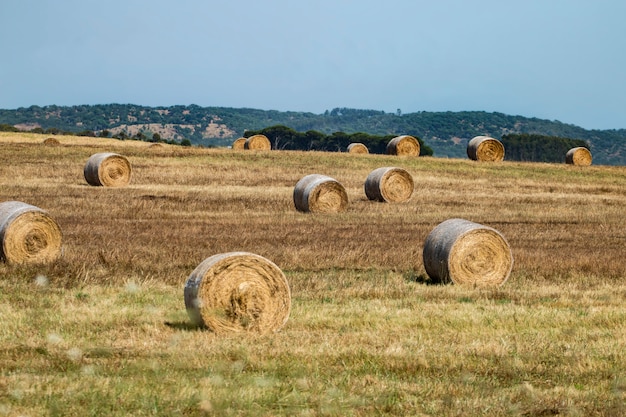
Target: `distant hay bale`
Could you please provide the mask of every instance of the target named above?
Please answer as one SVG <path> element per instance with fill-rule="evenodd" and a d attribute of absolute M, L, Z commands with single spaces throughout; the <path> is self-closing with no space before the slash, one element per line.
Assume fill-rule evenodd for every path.
<path fill-rule="evenodd" d="M 190 319 L 196 326 L 204 326 L 217 333 L 248 331 L 263 333 L 279 331 L 286 322 L 290 313 L 291 301 L 290 289 L 285 276 L 278 266 L 264 257 L 246 252 L 231 252 L 211 256 L 199 264 L 188 278 L 184 290 L 184 301 Z"/>
<path fill-rule="evenodd" d="M 155 143 L 151 143 L 149 146 L 148 144 L 148 148 L 153 149 L 163 148 L 163 144 L 161 143 L 156 142 Z"/>
<path fill-rule="evenodd" d="M 266 136 L 261 134 L 257 134 L 247 138 L 244 144 L 244 148 L 248 150 L 271 150 L 271 144 L 269 140 Z"/>
<path fill-rule="evenodd" d="M 477 136 L 469 141 L 467 148 L 467 154 L 470 159 L 477 161 L 496 162 L 504 160 L 505 150 L 503 144 L 496 139 L 486 136 Z"/>
<path fill-rule="evenodd" d="M 232 143 L 232 149 L 237 150 L 241 150 L 245 149 L 246 138 L 245 137 L 241 137 L 237 139 Z"/>
<path fill-rule="evenodd" d="M 43 141 L 44 146 L 45 145 L 50 146 L 56 146 L 60 145 L 60 143 L 58 139 L 51 137 L 47 138 Z"/>
<path fill-rule="evenodd" d="M 387 145 L 386 150 L 387 154 L 391 155 L 406 156 L 419 156 L 420 152 L 420 146 L 419 142 L 415 137 L 408 135 L 402 135 L 394 138 L 389 141 Z"/>
<path fill-rule="evenodd" d="M 347 150 L 349 153 L 356 154 L 368 154 L 369 152 L 367 146 L 361 143 L 352 143 L 348 145 Z"/>
<path fill-rule="evenodd" d="M 509 277 L 513 264 L 512 252 L 506 239 L 495 229 L 462 219 L 450 219 L 441 223 L 433 229 L 426 239 L 423 250 L 423 262 L 427 273 L 432 279 L 446 283 L 451 282 L 462 285 L 489 286 L 497 286 L 503 284 Z"/>
<path fill-rule="evenodd" d="M 410 199 L 414 190 L 414 183 L 413 178 L 409 172 L 402 168 L 394 167 L 383 167 L 373 170 L 367 177 L 364 185 L 366 196 L 371 200 L 385 202 L 404 202 Z"/>
<path fill-rule="evenodd" d="M 32 264 L 47 263 L 53 261 L 60 256 L 62 236 L 60 228 L 54 219 L 46 212 L 38 207 L 17 201 L 0 202 L 0 235 L 1 249 L 0 256 L 5 262 L 13 264 Z"/>
<path fill-rule="evenodd" d="M 328 176 L 317 174 L 310 174 L 300 179 L 295 186 L 293 196 L 294 204 L 297 210 L 303 212 L 333 213 L 343 211 L 347 208 L 348 202 L 348 197 L 345 188 L 336 180 Z"/>
<path fill-rule="evenodd" d="M 566 154 L 566 163 L 578 166 L 588 166 L 592 164 L 592 157 L 591 153 L 587 148 L 583 147 L 576 147 L 569 150 Z"/>
<path fill-rule="evenodd" d="M 130 162 L 124 156 L 114 153 L 104 152 L 93 154 L 88 160 L 84 168 L 84 176 L 87 182 L 93 186 L 120 187 L 128 185 L 131 179 L 132 169 Z"/>

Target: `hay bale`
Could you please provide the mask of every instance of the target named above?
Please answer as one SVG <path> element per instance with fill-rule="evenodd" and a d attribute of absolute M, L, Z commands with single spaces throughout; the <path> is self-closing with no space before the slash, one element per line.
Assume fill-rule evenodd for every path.
<path fill-rule="evenodd" d="M 199 264 L 188 278 L 184 291 L 185 304 L 189 317 L 195 325 L 204 326 L 217 333 L 244 331 L 253 331 L 262 333 L 278 331 L 286 322 L 290 313 L 291 301 L 290 289 L 285 276 L 278 266 L 262 256 L 245 252 L 231 252 L 211 256 Z"/>
<path fill-rule="evenodd" d="M 566 163 L 578 166 L 588 166 L 592 164 L 592 156 L 590 151 L 585 147 L 577 147 L 569 150 L 566 154 Z"/>
<path fill-rule="evenodd" d="M 246 139 L 245 137 L 241 137 L 237 139 L 232 143 L 232 149 L 237 150 L 244 150 L 245 148 Z"/>
<path fill-rule="evenodd" d="M 366 196 L 371 200 L 385 202 L 404 202 L 410 199 L 414 190 L 414 183 L 413 178 L 409 172 L 402 168 L 394 167 L 383 167 L 373 170 L 367 177 L 364 185 Z"/>
<path fill-rule="evenodd" d="M 312 212 L 331 213 L 344 211 L 347 207 L 348 203 L 348 197 L 345 188 L 336 180 L 328 176 L 317 174 L 310 174 L 300 179 L 295 186 L 293 196 L 294 203 L 297 210 L 303 212 Z"/>
<path fill-rule="evenodd" d="M 368 154 L 369 152 L 367 146 L 361 143 L 352 143 L 348 145 L 347 150 L 349 153 L 356 154 Z"/>
<path fill-rule="evenodd" d="M 248 150 L 271 150 L 271 144 L 269 140 L 266 136 L 261 134 L 257 134 L 247 138 L 244 144 L 244 148 Z"/>
<path fill-rule="evenodd" d="M 418 141 L 415 137 L 408 135 L 402 135 L 394 138 L 389 141 L 386 150 L 387 154 L 391 155 L 406 156 L 419 156 L 420 152 L 420 145 Z"/>
<path fill-rule="evenodd" d="M 467 148 L 467 154 L 470 159 L 477 161 L 496 162 L 504 160 L 505 150 L 503 144 L 496 139 L 486 136 L 477 136 L 469 141 Z"/>
<path fill-rule="evenodd" d="M 426 239 L 423 250 L 423 262 L 427 273 L 433 280 L 448 283 L 462 284 L 478 286 L 497 286 L 503 284 L 509 277 L 513 264 L 512 252 L 506 239 L 495 229 L 463 219 L 450 219 L 441 223 L 433 229 Z"/>
<path fill-rule="evenodd" d="M 84 168 L 84 176 L 87 182 L 93 186 L 118 187 L 125 186 L 129 184 L 131 177 L 132 169 L 129 161 L 124 156 L 114 153 L 105 152 L 93 154 L 87 161 Z"/>
<path fill-rule="evenodd" d="M 51 262 L 60 256 L 61 252 L 62 233 L 56 221 L 46 212 L 38 207 L 17 201 L 0 202 L 0 237 L 1 247 L 0 256 L 5 262 L 13 264 L 22 264 L 26 263 L 35 264 Z"/>
<path fill-rule="evenodd" d="M 56 146 L 60 145 L 60 143 L 58 139 L 51 137 L 47 138 L 43 141 L 44 146 L 45 145 L 50 146 Z"/>

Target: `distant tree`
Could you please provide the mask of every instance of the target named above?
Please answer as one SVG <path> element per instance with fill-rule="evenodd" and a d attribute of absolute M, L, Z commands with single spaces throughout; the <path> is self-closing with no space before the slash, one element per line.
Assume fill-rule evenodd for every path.
<path fill-rule="evenodd" d="M 510 134 L 502 136 L 501 141 L 505 149 L 505 158 L 509 160 L 535 162 L 563 162 L 567 151 L 575 147 L 588 147 L 588 144 L 583 140 L 560 137 L 535 134 Z"/>
<path fill-rule="evenodd" d="M 182 141 L 181 139 L 180 145 L 183 146 L 190 146 L 192 145 L 190 140 L 188 139 L 183 139 Z"/>
<path fill-rule="evenodd" d="M 110 137 L 111 134 L 109 130 L 104 129 L 104 130 L 101 131 L 99 135 L 101 137 L 106 138 Z"/>
<path fill-rule="evenodd" d="M 152 137 L 152 141 L 155 142 L 159 142 L 161 141 L 161 137 L 159 133 L 153 133 Z"/>

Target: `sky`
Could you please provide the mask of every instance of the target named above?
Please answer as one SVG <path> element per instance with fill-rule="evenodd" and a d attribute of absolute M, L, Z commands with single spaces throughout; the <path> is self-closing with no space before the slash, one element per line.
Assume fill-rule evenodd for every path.
<path fill-rule="evenodd" d="M 558 121 L 591 129 L 626 129 L 626 0 L 214 0 L 0 0 L 0 109 L 14 109 L 32 106 L 126 103 L 149 106 L 191 105 L 321 113 L 339 107 L 409 113 L 424 111 L 487 111 Z"/>

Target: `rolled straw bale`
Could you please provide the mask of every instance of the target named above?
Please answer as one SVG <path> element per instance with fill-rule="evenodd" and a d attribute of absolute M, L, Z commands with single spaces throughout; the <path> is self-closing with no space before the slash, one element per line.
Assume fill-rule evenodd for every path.
<path fill-rule="evenodd" d="M 60 228 L 54 219 L 45 211 L 37 207 L 18 201 L 7 201 L 0 204 L 0 236 L 1 248 L 0 257 L 8 263 L 17 264 L 29 263 L 33 264 L 50 262 L 56 259 L 61 253 L 62 234 Z"/>
<path fill-rule="evenodd" d="M 257 134 L 247 138 L 244 144 L 244 148 L 250 150 L 271 150 L 271 144 L 269 140 L 266 136 L 261 134 Z"/>
<path fill-rule="evenodd" d="M 232 143 L 232 149 L 237 150 L 241 150 L 245 149 L 246 138 L 245 137 L 241 137 L 237 139 Z"/>
<path fill-rule="evenodd" d="M 409 172 L 402 168 L 394 167 L 382 167 L 374 170 L 367 177 L 364 185 L 366 196 L 371 200 L 385 202 L 401 202 L 408 201 L 411 197 L 414 190 L 414 183 L 413 178 Z"/>
<path fill-rule="evenodd" d="M 420 146 L 419 142 L 415 137 L 408 135 L 402 135 L 394 138 L 389 141 L 387 145 L 386 150 L 387 154 L 391 155 L 406 156 L 419 156 L 420 152 Z"/>
<path fill-rule="evenodd" d="M 467 154 L 470 159 L 477 161 L 496 162 L 504 160 L 505 150 L 503 144 L 496 139 L 486 136 L 477 136 L 469 141 L 467 148 Z"/>
<path fill-rule="evenodd" d="M 591 152 L 587 148 L 583 147 L 576 147 L 569 150 L 566 154 L 566 163 L 578 166 L 587 166 L 591 165 L 592 161 L 592 157 Z"/>
<path fill-rule="evenodd" d="M 369 152 L 367 146 L 361 143 L 352 143 L 348 145 L 347 150 L 349 153 L 358 154 L 368 154 Z"/>
<path fill-rule="evenodd" d="M 88 160 L 84 168 L 84 176 L 87 182 L 93 186 L 119 187 L 124 186 L 129 184 L 131 178 L 132 168 L 130 162 L 123 156 L 115 153 L 107 152 L 93 154 Z"/>
<path fill-rule="evenodd" d="M 441 223 L 433 229 L 426 239 L 423 250 L 423 261 L 427 274 L 432 278 L 440 282 L 481 286 L 497 286 L 503 284 L 509 277 L 513 264 L 512 252 L 506 239 L 497 231 L 493 228 L 462 219 L 450 219 Z"/>
<path fill-rule="evenodd" d="M 230 252 L 211 256 L 199 264 L 188 278 L 184 291 L 184 300 L 189 317 L 195 325 L 207 327 L 217 333 L 240 331 L 254 331 L 262 333 L 278 331 L 286 322 L 290 313 L 291 301 L 290 289 L 285 276 L 278 266 L 264 257 L 249 252 Z"/>
<path fill-rule="evenodd" d="M 50 146 L 56 146 L 60 144 L 59 140 L 55 138 L 51 137 L 47 138 L 43 141 L 44 146 L 45 145 Z"/>
<path fill-rule="evenodd" d="M 310 174 L 300 179 L 295 186 L 293 196 L 295 206 L 297 210 L 304 212 L 315 212 L 330 213 L 343 211 L 347 208 L 348 202 L 348 197 L 345 188 L 336 180 L 328 176 L 317 174 Z"/>

